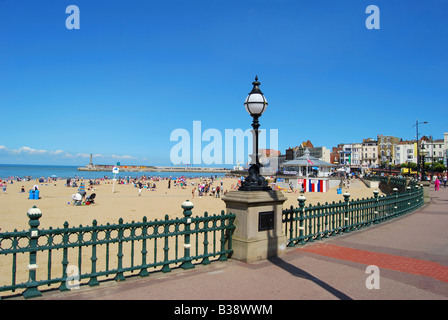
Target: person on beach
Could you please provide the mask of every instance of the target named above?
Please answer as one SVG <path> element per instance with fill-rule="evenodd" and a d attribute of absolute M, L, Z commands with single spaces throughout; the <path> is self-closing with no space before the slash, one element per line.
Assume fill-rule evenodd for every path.
<path fill-rule="evenodd" d="M 220 186 L 217 186 L 216 189 L 216 198 L 220 198 Z"/>
<path fill-rule="evenodd" d="M 195 194 L 196 188 L 193 188 L 192 191 L 192 197 L 194 200 L 194 196 Z"/>
<path fill-rule="evenodd" d="M 5 181 L 3 184 L 2 182 L 2 187 L 3 193 L 6 193 L 7 185 L 7 184 Z"/>
<path fill-rule="evenodd" d="M 138 183 L 138 194 L 139 192 L 138 196 L 141 196 L 142 188 L 142 184 L 140 180 Z"/>
<path fill-rule="evenodd" d="M 440 183 L 440 181 L 438 177 L 436 175 L 436 180 L 434 182 L 435 187 L 435 191 L 439 191 Z"/>

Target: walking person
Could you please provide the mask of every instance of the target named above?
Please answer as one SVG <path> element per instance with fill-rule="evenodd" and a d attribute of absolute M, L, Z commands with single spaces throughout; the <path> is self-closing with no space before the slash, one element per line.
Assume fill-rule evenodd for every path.
<path fill-rule="evenodd" d="M 217 186 L 216 189 L 216 197 L 219 198 L 220 198 L 220 186 Z"/>
<path fill-rule="evenodd" d="M 440 183 L 440 181 L 438 177 L 436 175 L 436 180 L 434 181 L 435 191 L 439 191 Z"/>
<path fill-rule="evenodd" d="M 445 187 L 446 189 L 447 178 L 446 174 L 443 178 L 444 189 Z"/>

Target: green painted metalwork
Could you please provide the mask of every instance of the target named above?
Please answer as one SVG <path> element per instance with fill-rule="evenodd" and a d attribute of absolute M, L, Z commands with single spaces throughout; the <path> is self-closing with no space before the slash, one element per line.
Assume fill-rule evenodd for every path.
<path fill-rule="evenodd" d="M 282 217 L 282 221 L 284 225 L 284 231 L 287 236 L 288 247 L 293 247 L 296 245 L 301 245 L 339 234 L 346 233 L 366 227 L 373 224 L 377 224 L 413 211 L 417 209 L 423 205 L 423 189 L 419 187 L 416 181 L 401 179 L 393 177 L 370 177 L 370 179 L 375 179 L 397 186 L 393 190 L 392 194 L 385 196 L 379 196 L 377 189 L 373 193 L 373 197 L 366 199 L 351 200 L 348 193 L 344 194 L 344 201 L 329 203 L 305 206 L 306 198 L 302 195 L 298 198 L 299 204 L 298 209 L 292 206 L 288 209 L 283 210 Z M 405 191 L 400 193 L 399 188 Z"/>
<path fill-rule="evenodd" d="M 124 223 L 122 218 L 117 224 L 98 225 L 94 219 L 91 226 L 70 227 L 66 221 L 62 228 L 38 229 L 41 214 L 39 209 L 33 207 L 28 213 L 30 229 L 26 231 L 19 231 L 0 233 L 0 257 L 4 266 L 9 264 L 4 261 L 10 256 L 10 284 L 0 283 L 0 293 L 20 291 L 25 298 L 41 296 L 40 287 L 54 285 L 61 291 L 72 290 L 73 268 L 78 270 L 77 276 L 81 285 L 97 286 L 102 281 L 113 275 L 116 281 L 122 281 L 137 270 L 139 276 L 145 277 L 155 272 L 170 272 L 172 268 L 180 267 L 185 269 L 194 268 L 196 263 L 208 264 L 214 261 L 224 261 L 233 253 L 231 235 L 234 229 L 235 215 L 223 212 L 219 215 L 208 215 L 192 217 L 192 203 L 187 201 L 182 205 L 184 217 L 171 219 L 166 215 L 164 220 L 148 221 L 145 216 L 141 222 Z M 19 263 L 20 257 L 29 254 L 29 262 L 26 279 L 18 270 L 24 270 L 26 263 Z M 183 256 L 179 251 L 179 247 L 184 247 Z M 46 263 L 36 263 L 47 259 Z M 18 276 L 24 277 L 21 282 Z"/>

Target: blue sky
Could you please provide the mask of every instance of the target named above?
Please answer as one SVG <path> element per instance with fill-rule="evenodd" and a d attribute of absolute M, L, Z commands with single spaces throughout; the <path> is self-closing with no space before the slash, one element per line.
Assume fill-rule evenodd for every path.
<path fill-rule="evenodd" d="M 360 142 L 365 138 L 376 138 L 377 134 L 392 135 L 405 139 L 415 139 L 414 121 L 429 121 L 419 128 L 421 133 L 439 138 L 447 131 L 448 101 L 448 1 L 374 0 L 261 0 L 257 1 L 173 0 L 160 1 L 50 0 L 40 1 L 0 0 L 0 163 L 82 165 L 87 164 L 89 153 L 95 154 L 94 163 L 111 163 L 155 165 L 170 164 L 170 151 L 177 142 L 170 141 L 170 134 L 180 127 L 192 133 L 193 121 L 201 121 L 202 131 L 212 128 L 224 133 L 225 129 L 249 129 L 252 120 L 242 105 L 257 74 L 262 89 L 270 105 L 260 119 L 262 129 L 278 129 L 278 141 L 280 152 L 310 139 L 315 146 L 333 147 L 340 143 Z M 380 9 L 380 30 L 368 30 L 365 25 L 367 6 L 374 4 Z M 65 25 L 68 5 L 77 5 L 80 11 L 80 30 L 70 30 Z"/>

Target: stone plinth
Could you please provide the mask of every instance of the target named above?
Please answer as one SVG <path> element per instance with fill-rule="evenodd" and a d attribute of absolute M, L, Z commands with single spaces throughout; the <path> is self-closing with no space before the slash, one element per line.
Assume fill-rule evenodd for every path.
<path fill-rule="evenodd" d="M 286 249 L 286 237 L 283 232 L 282 227 L 282 215 L 283 203 L 288 199 L 279 191 L 235 191 L 228 192 L 222 199 L 226 204 L 227 213 L 232 213 L 236 215 L 235 222 L 236 228 L 232 237 L 232 245 L 234 252 L 232 258 L 246 262 L 252 262 L 276 256 L 280 256 L 284 254 Z"/>

